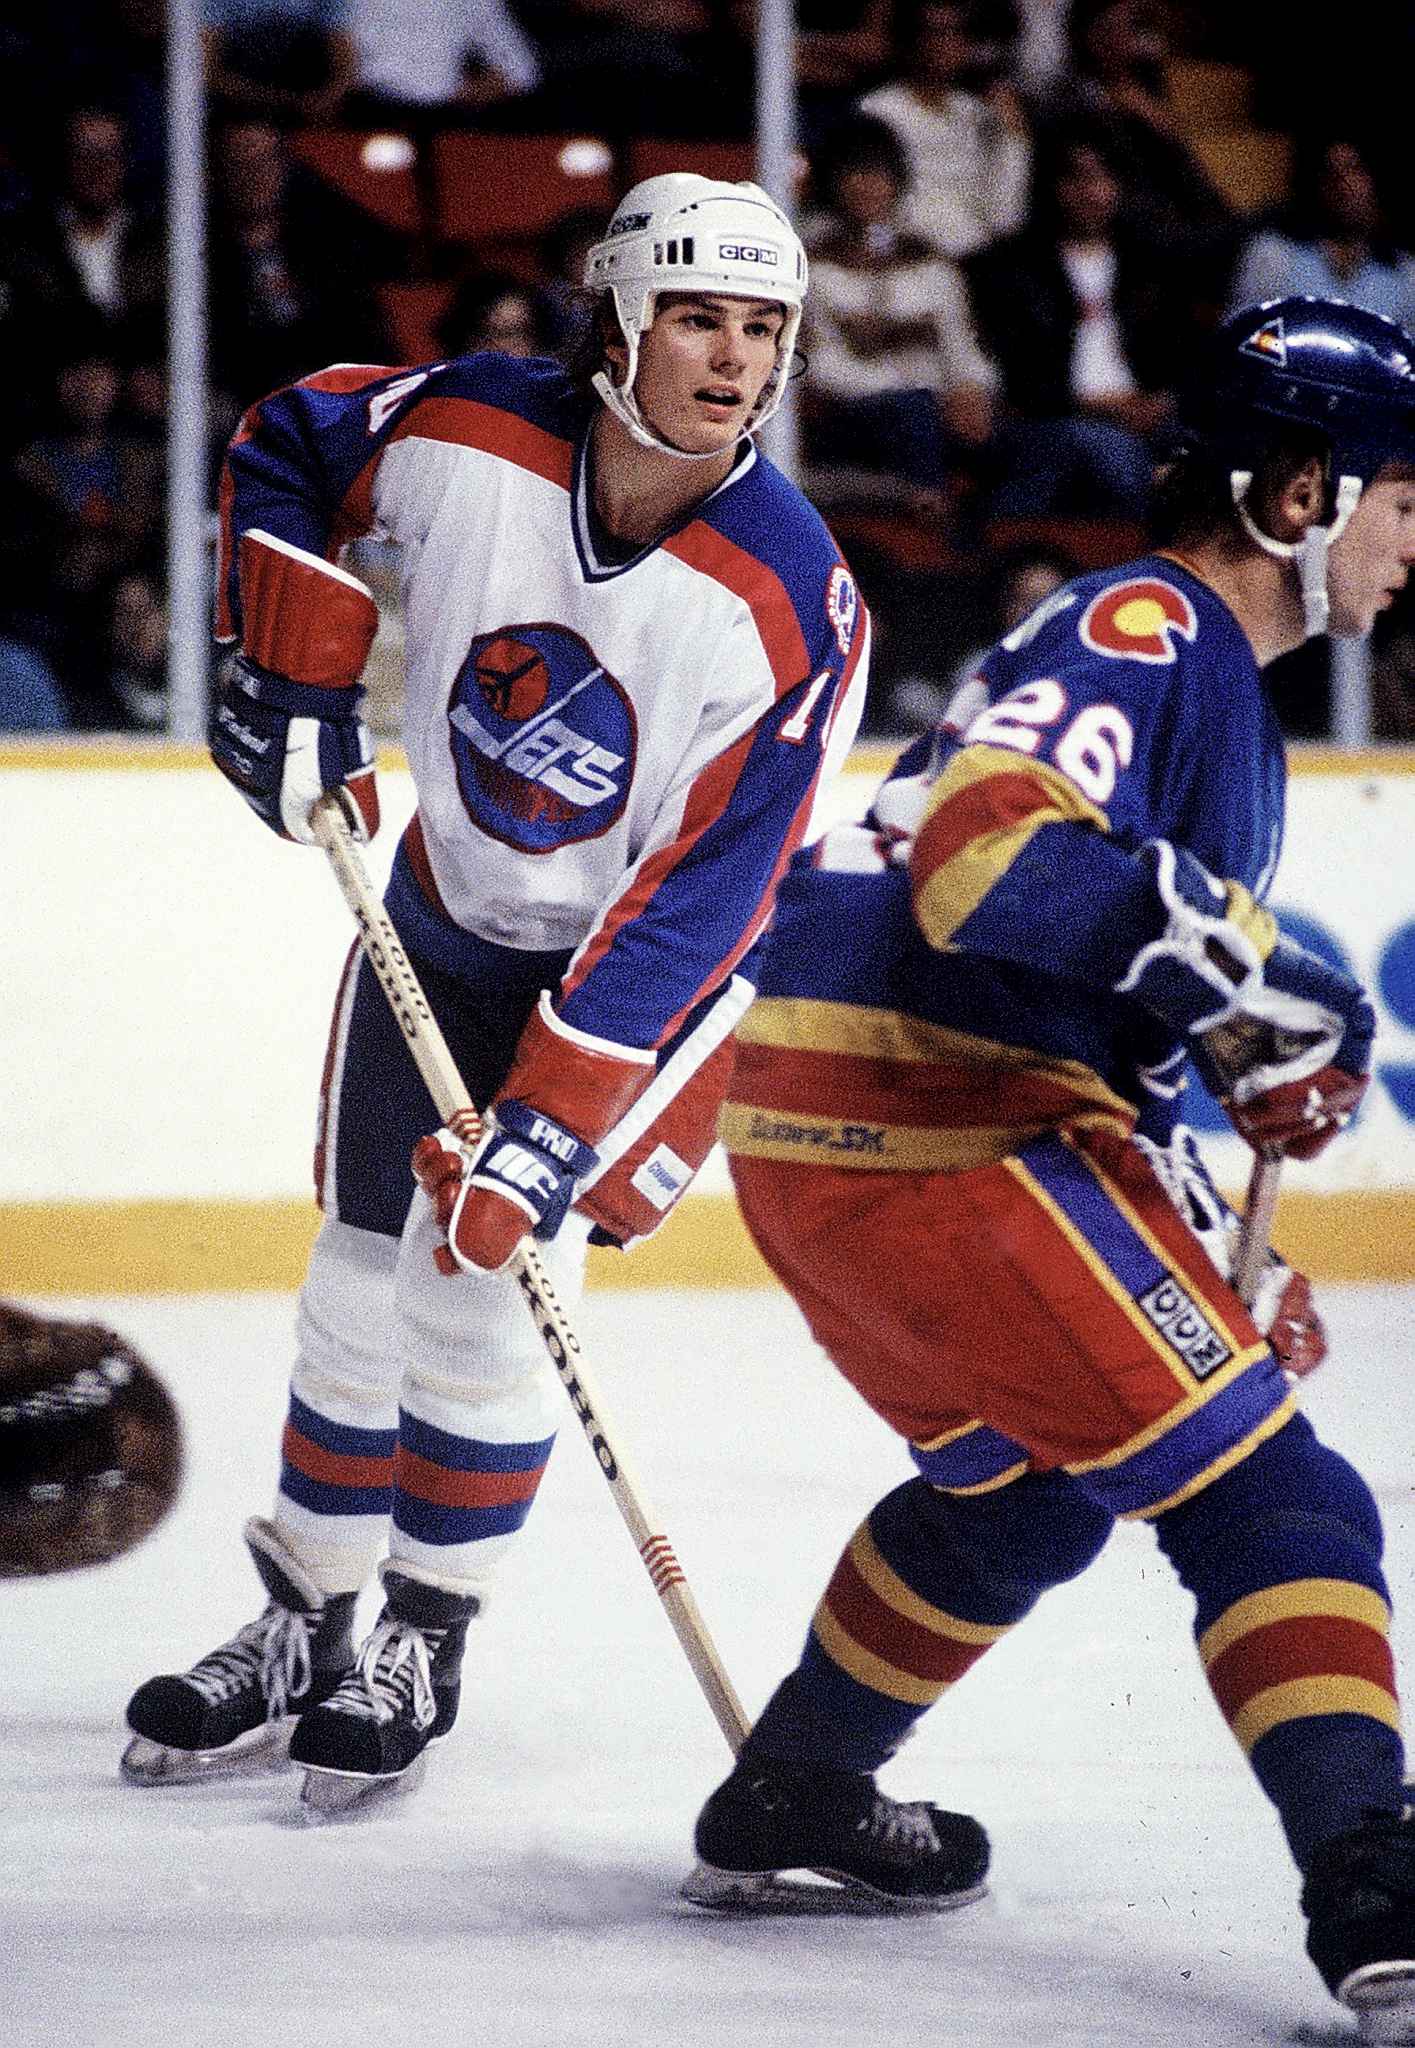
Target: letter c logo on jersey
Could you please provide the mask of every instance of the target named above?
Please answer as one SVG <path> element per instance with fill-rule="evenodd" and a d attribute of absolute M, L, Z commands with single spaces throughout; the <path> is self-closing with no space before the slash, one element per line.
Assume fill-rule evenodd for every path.
<path fill-rule="evenodd" d="M 452 753 L 462 797 L 475 824 L 483 832 L 523 852 L 540 853 L 605 833 L 624 811 L 636 754 L 637 721 L 628 695 L 579 636 L 562 627 L 540 623 L 510 626 L 474 639 L 453 683 L 448 712 Z"/>
<path fill-rule="evenodd" d="M 1110 586 L 1093 598 L 1080 619 L 1079 632 L 1085 646 L 1102 655 L 1168 664 L 1176 660 L 1175 635 L 1192 643 L 1197 633 L 1197 617 L 1189 601 L 1178 588 L 1157 578 L 1135 578 Z"/>

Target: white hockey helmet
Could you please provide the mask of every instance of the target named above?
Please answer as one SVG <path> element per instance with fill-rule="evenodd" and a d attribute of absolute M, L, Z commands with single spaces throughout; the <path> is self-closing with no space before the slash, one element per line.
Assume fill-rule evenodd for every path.
<path fill-rule="evenodd" d="M 617 385 L 606 369 L 592 380 L 600 398 L 641 444 L 690 459 L 713 459 L 671 447 L 645 421 L 634 395 L 640 338 L 653 322 L 658 294 L 667 291 L 711 293 L 771 301 L 785 309 L 776 365 L 748 425 L 754 430 L 772 415 L 784 394 L 807 283 L 806 253 L 790 221 L 769 194 L 755 183 L 720 181 L 686 171 L 641 180 L 620 200 L 604 237 L 588 251 L 584 279 L 587 288 L 610 293 L 629 357 L 624 381 Z"/>

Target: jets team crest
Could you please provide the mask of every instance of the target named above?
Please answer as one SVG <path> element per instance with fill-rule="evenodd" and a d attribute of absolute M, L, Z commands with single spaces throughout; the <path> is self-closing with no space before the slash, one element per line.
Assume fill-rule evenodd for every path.
<path fill-rule="evenodd" d="M 578 635 L 553 624 L 512 625 L 474 639 L 454 682 L 448 709 L 452 754 L 464 803 L 479 829 L 525 853 L 546 852 L 605 832 L 623 811 L 632 777 L 636 745 L 636 718 L 626 692 Z"/>
<path fill-rule="evenodd" d="M 1084 645 L 1103 655 L 1167 664 L 1176 660 L 1175 635 L 1191 643 L 1197 635 L 1197 617 L 1188 599 L 1177 587 L 1157 577 L 1131 578 L 1103 589 L 1088 605 L 1078 627 Z"/>

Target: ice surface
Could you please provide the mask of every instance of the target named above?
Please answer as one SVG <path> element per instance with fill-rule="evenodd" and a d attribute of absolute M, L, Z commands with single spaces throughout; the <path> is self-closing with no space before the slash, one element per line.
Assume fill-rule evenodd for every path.
<path fill-rule="evenodd" d="M 237 1532 L 247 1512 L 268 1512 L 294 1311 L 288 1296 L 36 1304 L 105 1318 L 141 1347 L 172 1385 L 189 1425 L 190 1480 L 167 1525 L 130 1557 L 83 1575 L 6 1587 L 0 2039 L 22 2048 L 352 2048 L 605 2043 L 605 2048 L 911 2048 L 1126 2048 L 1351 2040 L 1351 2030 L 1303 1958 L 1295 1882 L 1277 1827 L 1205 1691 L 1188 1637 L 1187 1606 L 1143 1529 L 1122 1528 L 1083 1582 L 1058 1590 L 936 1710 L 884 1777 L 888 1789 L 977 1811 L 994 1837 L 993 1896 L 959 1914 L 906 1921 L 714 1922 L 675 1902 L 697 1806 L 725 1769 L 726 1751 L 570 1410 L 539 1504 L 470 1650 L 462 1719 L 417 1793 L 356 1824 L 310 1827 L 296 1819 L 296 1775 L 142 1791 L 118 1783 L 122 1704 L 143 1676 L 188 1662 L 258 1609 L 260 1594 Z M 880 1492 L 909 1471 L 901 1448 L 819 1359 L 789 1303 L 775 1294 L 593 1294 L 580 1324 L 606 1408 L 751 1713 L 791 1661 L 839 1547 Z M 1409 1668 L 1412 1619 L 1415 1290 L 1328 1290 L 1335 1346 L 1307 1401 L 1315 1422 L 1377 1485 L 1387 1522 L 1399 1652 Z"/>

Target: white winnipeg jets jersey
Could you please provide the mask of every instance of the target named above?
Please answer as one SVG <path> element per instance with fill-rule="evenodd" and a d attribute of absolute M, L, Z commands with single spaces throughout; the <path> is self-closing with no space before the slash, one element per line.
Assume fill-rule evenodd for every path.
<path fill-rule="evenodd" d="M 250 412 L 228 454 L 220 633 L 240 633 L 235 539 L 252 526 L 331 558 L 355 535 L 381 533 L 400 547 L 406 638 L 405 742 L 419 805 L 396 862 L 389 903 L 417 888 L 419 933 L 435 921 L 438 963 L 456 972 L 459 942 L 571 956 L 555 1005 L 567 1025 L 619 1043 L 657 1047 L 737 965 L 764 927 L 784 864 L 804 834 L 817 788 L 849 751 L 864 702 L 869 626 L 853 582 L 827 529 L 800 493 L 751 447 L 723 485 L 652 544 L 625 558 L 598 532 L 590 504 L 588 430 L 596 408 L 553 363 L 479 355 L 408 372 L 339 366 L 272 395 Z"/>

